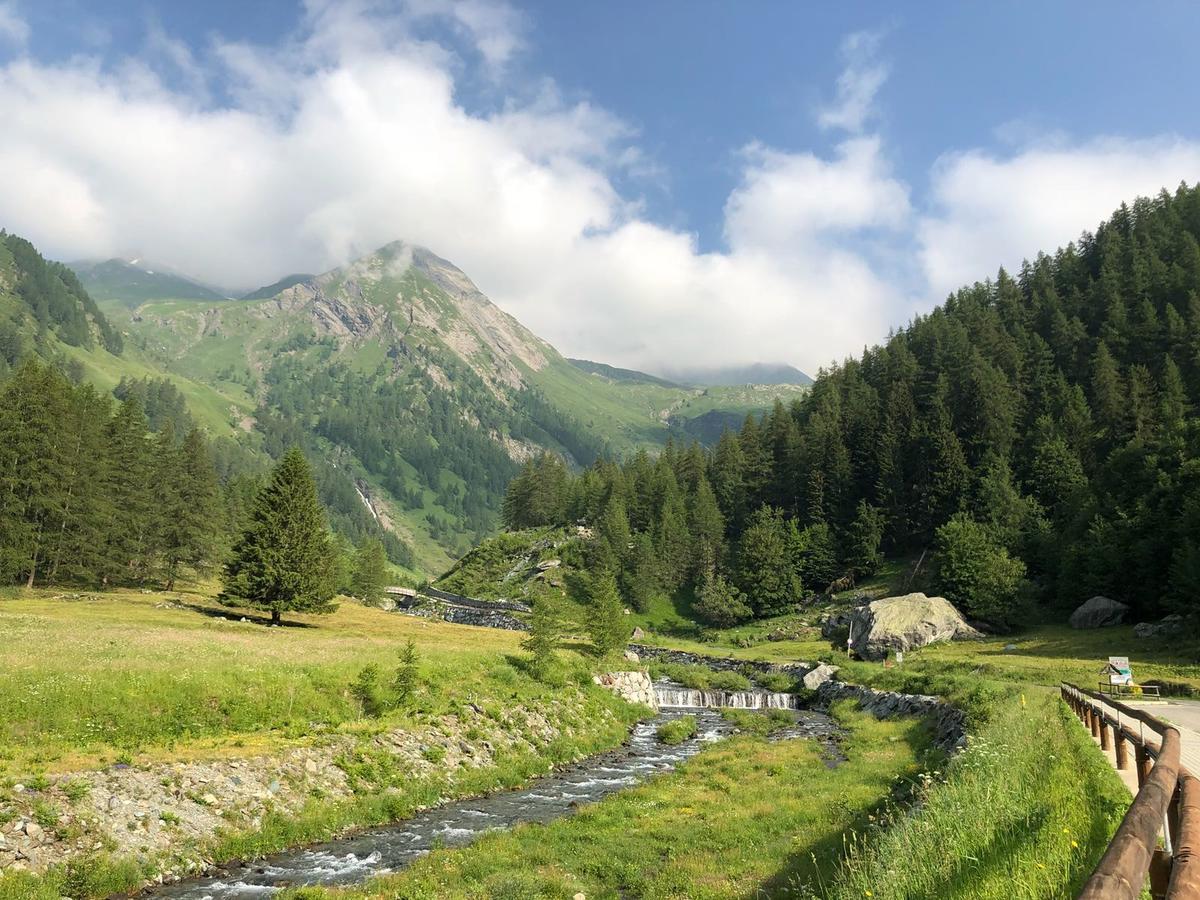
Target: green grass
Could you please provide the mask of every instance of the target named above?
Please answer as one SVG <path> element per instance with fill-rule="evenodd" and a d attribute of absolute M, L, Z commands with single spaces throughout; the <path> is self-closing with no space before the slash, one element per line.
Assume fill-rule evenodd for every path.
<path fill-rule="evenodd" d="M 85 768 L 127 757 L 140 761 L 185 755 L 224 754 L 235 739 L 243 744 L 242 755 L 355 724 L 362 712 L 348 689 L 365 665 L 377 664 L 386 682 L 397 665 L 397 650 L 412 637 L 421 659 L 421 708 L 433 714 L 474 696 L 551 698 L 556 689 L 533 681 L 505 660 L 517 653 L 521 634 L 463 627 L 383 612 L 346 601 L 333 616 L 288 616 L 296 627 L 265 628 L 253 613 L 218 607 L 206 594 L 122 592 L 71 594 L 40 590 L 0 593 L 0 776 Z M 569 666 L 588 664 L 568 653 Z"/>
<path fill-rule="evenodd" d="M 1088 735 L 1054 694 L 1044 693 L 1022 696 L 1014 691 L 992 708 L 992 719 L 975 733 L 968 749 L 943 770 L 931 772 L 918 794 L 916 810 L 895 809 L 846 837 L 846 856 L 823 875 L 820 896 L 845 900 L 872 896 L 881 900 L 935 897 L 977 900 L 1018 900 L 1074 896 L 1101 855 L 1130 802 L 1129 794 Z"/>
<path fill-rule="evenodd" d="M 678 745 L 695 736 L 698 728 L 696 716 L 688 715 L 670 721 L 660 726 L 656 731 L 657 738 L 662 742 L 668 745 Z"/>
<path fill-rule="evenodd" d="M 842 833 L 854 827 L 864 828 L 900 784 L 910 781 L 921 770 L 929 739 L 921 724 L 907 720 L 879 721 L 842 705 L 836 713 L 850 731 L 843 747 L 847 760 L 829 770 L 819 744 L 803 740 L 771 743 L 752 735 L 734 737 L 693 758 L 679 770 L 581 809 L 577 814 L 545 825 L 525 825 L 504 833 L 492 833 L 465 849 L 436 851 L 399 875 L 383 878 L 359 889 L 296 891 L 291 897 L 388 898 L 570 898 L 580 891 L 590 900 L 624 897 L 655 898 L 707 898 L 779 896 L 792 884 L 814 883 L 820 868 L 831 869 L 842 852 Z"/>

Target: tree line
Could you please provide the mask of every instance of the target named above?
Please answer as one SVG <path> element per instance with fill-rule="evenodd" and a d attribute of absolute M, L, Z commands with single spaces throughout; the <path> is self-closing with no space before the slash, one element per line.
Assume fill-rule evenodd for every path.
<path fill-rule="evenodd" d="M 1200 188 L 1185 187 L 1121 207 L 1109 220 L 1067 247 L 954 293 L 943 305 L 891 335 L 885 343 L 821 372 L 807 397 L 726 432 L 711 451 L 670 446 L 654 461 L 642 453 L 623 463 L 603 459 L 577 476 L 549 456 L 530 462 L 509 486 L 503 507 L 508 528 L 586 521 L 599 535 L 596 565 L 614 570 L 630 603 L 643 602 L 648 593 L 695 587 L 700 613 L 719 623 L 772 614 L 839 579 L 869 574 L 886 554 L 933 553 L 935 587 L 974 614 L 998 623 L 1018 621 L 1037 606 L 1058 613 L 1099 592 L 1129 602 L 1143 615 L 1194 608 L 1200 593 L 1200 426 Z"/>
<path fill-rule="evenodd" d="M 308 464 L 299 450 L 284 454 L 275 474 L 264 482 L 260 460 L 227 442 L 211 441 L 194 427 L 181 434 L 175 430 L 178 409 L 172 392 L 159 383 L 130 383 L 120 403 L 87 384 L 75 384 L 56 368 L 29 358 L 0 387 L 0 583 L 28 585 L 154 586 L 172 590 L 180 578 L 203 576 L 245 555 L 249 534 L 262 534 L 261 522 L 287 516 L 287 527 L 275 532 L 297 555 L 283 567 L 298 584 L 297 597 L 315 597 L 306 578 L 320 578 L 321 603 L 281 601 L 278 589 L 265 595 L 243 585 L 245 566 L 226 573 L 227 594 L 258 602 L 266 597 L 267 608 L 316 610 L 337 592 L 377 600 L 387 579 L 387 554 L 378 536 L 364 532 L 355 546 L 329 529 Z M 140 397 L 160 397 L 161 422 L 153 429 Z M 285 511 L 272 510 L 272 504 L 283 502 L 277 482 L 300 482 Z"/>

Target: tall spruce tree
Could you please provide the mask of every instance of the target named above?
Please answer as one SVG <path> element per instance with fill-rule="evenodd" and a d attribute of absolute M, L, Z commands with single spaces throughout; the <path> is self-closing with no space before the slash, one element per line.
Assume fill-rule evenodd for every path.
<path fill-rule="evenodd" d="M 225 568 L 222 601 L 232 605 L 244 605 L 270 611 L 273 624 L 279 624 L 284 612 L 328 613 L 333 611 L 334 588 L 331 577 L 332 563 L 329 534 L 309 464 L 299 448 L 293 448 L 284 455 L 255 501 L 251 524 L 235 545 L 232 558 Z"/>

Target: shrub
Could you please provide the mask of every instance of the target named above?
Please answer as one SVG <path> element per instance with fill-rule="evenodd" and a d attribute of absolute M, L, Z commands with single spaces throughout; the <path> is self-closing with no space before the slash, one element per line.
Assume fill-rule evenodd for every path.
<path fill-rule="evenodd" d="M 714 690 L 735 691 L 751 691 L 751 683 L 747 677 L 736 672 L 720 671 L 714 671 L 709 680 L 709 687 Z"/>
<path fill-rule="evenodd" d="M 693 715 L 688 715 L 665 723 L 658 728 L 656 734 L 660 741 L 669 745 L 677 745 L 695 736 L 698 729 L 697 718 Z"/>
<path fill-rule="evenodd" d="M 379 668 L 374 664 L 369 664 L 362 669 L 351 687 L 351 693 L 359 703 L 364 714 L 368 716 L 374 716 L 383 711 L 384 704 L 381 695 L 379 685 Z"/>

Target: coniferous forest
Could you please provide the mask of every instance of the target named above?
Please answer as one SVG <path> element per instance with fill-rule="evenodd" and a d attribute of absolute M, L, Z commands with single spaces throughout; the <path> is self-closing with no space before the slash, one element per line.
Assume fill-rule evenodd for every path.
<path fill-rule="evenodd" d="M 724 434 L 714 449 L 669 447 L 654 461 L 644 453 L 622 463 L 603 459 L 576 477 L 549 457 L 529 463 L 509 488 L 504 511 L 508 528 L 586 521 L 600 534 L 597 566 L 617 569 L 629 602 L 640 605 L 651 592 L 696 588 L 698 613 L 716 625 L 782 612 L 800 600 L 874 571 L 884 554 L 928 554 L 936 588 L 982 620 L 1013 625 L 1035 608 L 1056 617 L 1098 592 L 1128 602 L 1143 616 L 1194 609 L 1200 594 L 1200 420 L 1200 188 L 1183 187 L 1122 207 L 1092 235 L 985 282 L 966 287 L 877 346 L 820 374 L 809 396 Z"/>

